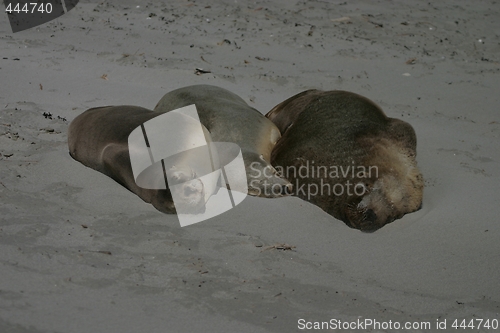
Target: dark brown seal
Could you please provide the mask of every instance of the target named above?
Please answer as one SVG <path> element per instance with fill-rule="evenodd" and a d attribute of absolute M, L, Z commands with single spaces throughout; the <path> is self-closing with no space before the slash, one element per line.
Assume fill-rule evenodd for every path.
<path fill-rule="evenodd" d="M 388 118 L 376 104 L 365 97 L 347 91 L 329 91 L 309 90 L 298 94 L 275 106 L 266 116 L 276 124 L 282 135 L 272 152 L 271 160 L 276 169 L 292 182 L 295 195 L 316 205 L 335 217 L 345 222 L 348 226 L 365 231 L 374 231 L 406 214 L 417 210 L 421 207 L 423 190 L 423 179 L 416 162 L 416 137 L 414 129 L 406 122 L 392 118 Z"/>

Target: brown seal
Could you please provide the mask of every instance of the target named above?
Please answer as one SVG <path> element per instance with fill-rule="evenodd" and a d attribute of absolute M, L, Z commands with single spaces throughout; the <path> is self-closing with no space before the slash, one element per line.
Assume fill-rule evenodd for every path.
<path fill-rule="evenodd" d="M 311 202 L 335 217 L 345 222 L 348 226 L 365 231 L 374 231 L 408 213 L 416 211 L 421 207 L 423 190 L 423 178 L 416 164 L 416 137 L 414 129 L 406 122 L 392 118 L 388 118 L 374 102 L 362 96 L 347 91 L 329 91 L 309 90 L 298 94 L 275 106 L 266 116 L 275 123 L 283 135 L 272 151 L 271 161 L 275 168 L 291 181 L 294 187 L 294 195 Z"/>
<path fill-rule="evenodd" d="M 196 106 L 200 121 L 209 131 L 214 142 L 231 142 L 237 144 L 241 149 L 247 175 L 248 187 L 248 194 L 263 197 L 278 197 L 290 194 L 292 186 L 289 181 L 280 176 L 270 162 L 271 151 L 280 137 L 280 132 L 276 126 L 257 110 L 251 107 L 239 96 L 225 89 L 210 85 L 194 85 L 177 89 L 165 94 L 155 107 L 154 111 L 167 112 L 192 104 Z"/>
<path fill-rule="evenodd" d="M 197 178 L 196 172 L 192 166 L 197 164 L 186 161 L 176 161 L 165 169 L 165 175 L 161 169 L 151 169 L 155 173 L 146 175 L 152 180 L 166 182 L 166 178 L 182 186 L 175 186 L 177 199 L 174 206 L 171 190 L 166 185 L 166 189 L 150 189 L 137 186 L 133 173 L 128 144 L 129 136 L 134 129 L 161 114 L 141 107 L 126 106 L 111 106 L 92 108 L 77 116 L 71 123 L 68 130 L 68 143 L 70 155 L 79 162 L 112 178 L 164 213 L 199 213 L 205 211 L 205 188 L 203 182 Z M 211 141 L 207 130 L 198 122 L 194 122 L 194 126 L 201 126 L 207 143 Z"/>

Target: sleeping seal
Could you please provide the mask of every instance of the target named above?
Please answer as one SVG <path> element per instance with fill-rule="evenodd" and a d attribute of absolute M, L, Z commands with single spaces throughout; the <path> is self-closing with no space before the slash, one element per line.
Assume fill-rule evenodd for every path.
<path fill-rule="evenodd" d="M 164 95 L 153 110 L 159 112 L 168 112 L 188 105 L 195 104 L 201 122 L 209 131 L 214 142 L 231 142 L 237 144 L 241 149 L 247 174 L 248 188 L 248 194 L 263 197 L 278 197 L 290 194 L 292 186 L 290 182 L 279 175 L 270 162 L 271 151 L 280 137 L 280 132 L 276 126 L 258 111 L 247 104 L 242 98 L 227 90 L 219 87 L 208 85 L 193 85 L 172 91 Z"/>
<path fill-rule="evenodd" d="M 348 226 L 365 231 L 374 231 L 408 213 L 416 211 L 421 207 L 423 190 L 423 179 L 416 162 L 416 135 L 412 127 L 404 121 L 387 117 L 375 103 L 364 97 L 347 91 L 329 91 L 309 90 L 298 94 L 275 106 L 266 116 L 280 129 L 282 136 L 272 151 L 271 160 L 276 169 L 291 181 L 294 187 L 293 194 L 318 206 L 331 215 L 345 222 Z"/>
<path fill-rule="evenodd" d="M 160 114 L 141 107 L 127 105 L 99 107 L 90 109 L 77 116 L 71 123 L 68 130 L 68 143 L 70 155 L 79 162 L 112 178 L 164 213 L 179 213 L 196 214 L 204 212 L 205 202 L 215 189 L 207 187 L 203 180 L 199 179 L 200 174 L 206 174 L 207 170 L 195 169 L 204 167 L 202 163 L 193 162 L 193 154 L 180 154 L 166 162 L 162 160 L 163 168 L 149 168 L 135 180 L 132 168 L 130 151 L 137 148 L 129 146 L 129 136 L 135 129 Z M 183 125 L 189 140 L 181 141 L 187 143 L 197 142 L 200 146 L 211 142 L 208 130 L 197 121 L 193 120 Z M 140 187 L 136 183 L 149 182 L 149 187 Z M 167 184 L 167 179 L 169 184 L 174 186 L 170 190 Z M 175 114 L 173 118 L 183 116 Z M 176 200 L 174 207 L 173 194 Z"/>

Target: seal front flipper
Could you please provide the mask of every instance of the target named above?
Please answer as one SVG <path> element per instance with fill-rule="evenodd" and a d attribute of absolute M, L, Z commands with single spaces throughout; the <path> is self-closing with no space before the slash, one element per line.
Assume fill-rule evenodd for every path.
<path fill-rule="evenodd" d="M 164 213 L 175 214 L 176 210 L 173 201 L 172 196 L 169 189 L 148 189 L 140 187 L 137 185 L 132 172 L 128 147 L 123 144 L 111 143 L 104 147 L 101 154 L 102 168 L 103 168 L 101 172 L 107 175 L 140 197 L 144 201 L 152 204 L 155 208 Z"/>

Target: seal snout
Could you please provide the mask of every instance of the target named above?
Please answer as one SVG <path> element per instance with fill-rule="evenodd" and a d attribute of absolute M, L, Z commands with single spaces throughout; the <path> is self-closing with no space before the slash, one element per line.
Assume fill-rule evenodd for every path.
<path fill-rule="evenodd" d="M 377 214 L 371 209 L 368 209 L 365 214 L 366 214 L 366 216 L 365 221 L 370 222 L 376 222 L 377 218 Z"/>
<path fill-rule="evenodd" d="M 361 210 L 357 211 L 354 215 L 349 218 L 349 225 L 353 228 L 361 230 L 363 232 L 374 232 L 384 226 L 386 224 L 380 222 L 376 212 L 372 209 L 367 209 L 365 210 Z"/>
<path fill-rule="evenodd" d="M 381 228 L 385 225 L 395 220 L 396 219 L 391 217 L 383 218 L 379 217 L 376 212 L 372 209 L 367 209 L 360 215 L 358 220 L 350 221 L 350 226 L 353 228 L 358 229 L 363 232 L 370 233 L 374 232 Z"/>

